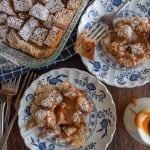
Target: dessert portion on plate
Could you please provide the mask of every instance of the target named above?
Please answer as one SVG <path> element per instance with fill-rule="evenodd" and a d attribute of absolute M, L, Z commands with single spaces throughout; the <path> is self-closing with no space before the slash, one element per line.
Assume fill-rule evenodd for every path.
<path fill-rule="evenodd" d="M 109 30 L 108 31 L 102 38 L 100 42 L 105 53 L 105 54 L 114 59 L 117 63 L 121 65 L 121 66 L 130 67 L 136 66 L 148 60 L 150 60 L 150 21 L 148 18 L 144 17 L 131 17 L 133 18 L 128 18 L 122 19 L 118 21 L 114 24 L 114 28 Z M 96 40 L 94 43 L 94 40 L 89 38 L 86 33 L 89 31 L 83 31 L 85 32 L 81 33 L 77 39 L 75 46 L 75 52 L 80 54 L 80 55 L 85 57 L 91 60 L 94 60 L 94 55 L 96 47 Z"/>
<path fill-rule="evenodd" d="M 2 41 L 11 47 L 22 51 L 36 58 L 46 58 L 53 54 L 64 35 L 74 17 L 74 16 L 82 2 L 82 0 L 40 0 L 36 1 L 32 0 L 2 0 L 0 3 L 0 40 Z"/>
<path fill-rule="evenodd" d="M 114 29 L 107 32 L 107 34 L 102 38 L 101 42 L 103 49 L 106 53 L 106 54 L 115 59 L 116 62 L 122 66 L 129 67 L 137 66 L 137 65 L 146 61 L 150 59 L 150 21 L 148 18 L 144 17 L 138 18 L 140 17 L 134 17 L 132 18 L 122 19 L 116 22 L 114 26 Z"/>
<path fill-rule="evenodd" d="M 96 44 L 96 41 L 95 40 L 88 37 L 87 36 L 88 30 L 85 30 L 84 32 L 80 34 L 76 41 L 74 48 L 75 52 L 81 55 L 82 56 L 83 56 L 91 60 L 94 60 L 94 56 Z"/>
<path fill-rule="evenodd" d="M 49 138 L 57 140 L 59 144 L 65 144 L 71 147 L 75 147 L 82 146 L 84 145 L 86 140 L 88 131 L 87 126 L 86 117 L 92 112 L 93 108 L 93 104 L 86 99 L 86 92 L 78 89 L 69 82 L 63 82 L 59 87 L 50 85 L 48 84 L 39 84 L 37 88 L 35 93 L 35 97 L 31 105 L 31 112 L 32 118 L 26 125 L 27 130 L 31 129 L 32 127 L 37 126 L 39 127 L 40 131 L 39 137 L 42 138 Z"/>

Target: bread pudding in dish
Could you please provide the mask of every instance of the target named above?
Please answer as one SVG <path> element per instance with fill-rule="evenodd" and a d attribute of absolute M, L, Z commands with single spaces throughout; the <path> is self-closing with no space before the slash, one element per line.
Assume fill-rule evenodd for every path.
<path fill-rule="evenodd" d="M 52 55 L 55 51 L 73 19 L 76 13 L 82 2 L 82 0 L 37 0 L 39 1 L 31 0 L 2 0 L 0 3 L 0 40 L 11 47 L 24 52 L 35 58 L 46 58 Z"/>
<path fill-rule="evenodd" d="M 32 119 L 27 123 L 26 127 L 28 130 L 35 126 L 38 126 L 40 130 L 40 134 L 38 136 L 41 138 L 51 138 L 56 140 L 61 144 L 65 144 L 71 147 L 75 147 L 82 146 L 84 145 L 86 140 L 88 131 L 86 119 L 88 115 L 92 112 L 93 108 L 93 103 L 87 101 L 85 91 L 80 90 L 78 89 L 69 82 L 63 82 L 59 87 L 50 85 L 48 84 L 39 84 L 36 90 L 34 100 L 31 105 L 31 111 Z"/>
<path fill-rule="evenodd" d="M 144 17 L 131 17 L 133 18 L 122 19 L 116 22 L 113 29 L 108 31 L 104 37 L 102 38 L 101 43 L 103 49 L 106 53 L 109 56 L 114 59 L 117 63 L 121 65 L 121 66 L 130 67 L 136 66 L 148 60 L 150 60 L 150 21 L 148 18 Z"/>

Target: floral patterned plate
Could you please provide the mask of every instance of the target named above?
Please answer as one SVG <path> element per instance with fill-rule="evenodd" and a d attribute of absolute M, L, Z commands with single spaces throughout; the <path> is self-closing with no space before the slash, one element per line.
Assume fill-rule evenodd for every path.
<path fill-rule="evenodd" d="M 54 70 L 42 75 L 38 79 L 34 81 L 26 91 L 24 95 L 21 100 L 20 108 L 18 114 L 19 118 L 18 122 L 22 138 L 24 139 L 26 146 L 32 150 L 76 150 L 76 149 L 70 148 L 64 145 L 62 145 L 56 142 L 56 140 L 49 139 L 47 138 L 43 139 L 39 139 L 37 136 L 39 132 L 39 130 L 37 127 L 32 129 L 28 131 L 25 130 L 25 128 L 27 121 L 31 119 L 30 107 L 32 100 L 33 102 L 34 95 L 37 85 L 39 82 L 48 83 L 54 85 L 58 85 L 64 81 L 68 81 L 73 84 L 78 88 L 87 91 L 87 98 L 94 103 L 94 109 L 88 118 L 87 117 L 88 127 L 89 133 L 88 133 L 86 145 L 84 147 L 80 147 L 77 149 L 81 150 L 105 150 L 111 141 L 113 137 L 113 135 L 116 129 L 116 119 L 117 121 L 116 113 L 116 109 L 111 95 L 104 85 L 94 77 L 89 74 L 86 72 L 79 70 L 75 69 L 64 68 L 60 69 Z"/>
<path fill-rule="evenodd" d="M 111 85 L 118 87 L 125 87 L 129 88 L 138 86 L 143 85 L 148 82 L 150 82 L 150 62 L 147 62 L 136 67 L 132 68 L 128 68 L 122 67 L 111 59 L 111 58 L 107 57 L 103 51 L 100 44 L 97 44 L 95 57 L 94 61 L 90 61 L 86 58 L 82 57 L 82 60 L 84 64 L 91 73 L 96 76 L 99 80 L 103 81 L 108 84 Z M 87 9 L 83 16 L 82 17 L 80 23 L 78 27 L 78 34 L 80 34 L 83 30 L 84 29 L 91 28 L 98 18 L 104 14 L 108 14 L 113 12 L 117 10 L 125 1 L 126 0 L 95 0 Z M 140 16 L 150 17 L 150 1 L 148 0 L 135 0 L 137 1 L 132 1 L 129 5 L 116 16 L 116 19 L 123 18 L 127 17 Z"/>

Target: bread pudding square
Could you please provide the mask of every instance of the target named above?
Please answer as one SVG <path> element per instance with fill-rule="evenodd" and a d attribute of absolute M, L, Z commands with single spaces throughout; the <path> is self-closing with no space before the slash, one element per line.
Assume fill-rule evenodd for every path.
<path fill-rule="evenodd" d="M 30 18 L 19 31 L 18 35 L 19 34 L 25 41 L 28 41 L 34 30 L 39 24 L 38 20 L 34 19 L 35 18 Z"/>
<path fill-rule="evenodd" d="M 47 37 L 44 43 L 48 46 L 55 49 L 61 40 L 64 33 L 65 32 L 61 29 L 54 26 L 51 27 L 53 28 L 51 28 Z"/>
<path fill-rule="evenodd" d="M 15 15 L 15 14 L 8 0 L 2 0 L 0 3 L 0 12 L 3 12 L 9 15 Z"/>
<path fill-rule="evenodd" d="M 52 128 L 52 129 L 55 128 L 56 124 L 56 117 L 54 113 L 54 112 L 48 110 L 40 109 L 35 113 L 35 117 L 39 127 Z"/>
<path fill-rule="evenodd" d="M 49 29 L 51 28 L 53 22 L 54 16 L 55 15 L 50 14 L 48 17 L 47 21 L 45 21 L 43 22 L 43 26 Z"/>
<path fill-rule="evenodd" d="M 66 30 L 69 26 L 75 14 L 75 11 L 74 10 L 62 9 L 61 11 L 57 12 L 54 18 L 54 23 L 56 26 Z"/>
<path fill-rule="evenodd" d="M 5 24 L 7 21 L 7 14 L 3 13 L 0 13 L 0 25 Z"/>
<path fill-rule="evenodd" d="M 31 37 L 30 38 L 31 41 L 39 46 L 43 46 L 43 43 L 48 33 L 48 30 L 44 28 L 36 28 L 33 33 Z"/>
<path fill-rule="evenodd" d="M 46 4 L 46 6 L 50 12 L 51 13 L 55 13 L 59 11 L 61 11 L 62 8 L 64 8 L 64 5 L 61 0 L 49 0 Z"/>
<path fill-rule="evenodd" d="M 17 30 L 19 30 L 21 27 L 24 21 L 24 20 L 18 18 L 14 16 L 9 16 L 7 22 L 8 26 Z"/>
<path fill-rule="evenodd" d="M 29 14 L 34 17 L 40 20 L 45 21 L 48 19 L 49 13 L 48 9 L 46 7 L 39 3 L 38 3 L 34 5 L 30 11 Z"/>
<path fill-rule="evenodd" d="M 19 49 L 20 48 L 22 43 L 21 44 L 21 39 L 20 38 L 17 34 L 17 32 L 13 29 L 12 29 L 8 32 L 7 37 L 7 41 L 10 43 L 8 44 L 14 48 Z"/>
<path fill-rule="evenodd" d="M 32 0 L 13 0 L 14 7 L 15 11 L 20 12 L 24 12 L 28 11 L 32 8 L 33 2 Z"/>
<path fill-rule="evenodd" d="M 56 107 L 61 103 L 63 98 L 59 90 L 55 89 L 51 91 L 51 92 L 45 100 L 44 98 L 41 102 L 41 106 L 48 108 L 52 110 L 56 108 L 54 107 Z"/>
<path fill-rule="evenodd" d="M 5 41 L 6 39 L 8 27 L 7 25 L 0 25 L 0 40 Z"/>
<path fill-rule="evenodd" d="M 80 5 L 82 1 L 83 0 L 68 0 L 67 5 L 67 9 L 72 9 L 70 10 L 74 9 L 78 9 L 78 8 Z"/>
<path fill-rule="evenodd" d="M 96 42 L 95 40 L 88 37 L 87 34 L 87 30 L 84 30 L 86 31 L 82 31 L 84 32 L 80 34 L 76 41 L 74 48 L 75 52 L 79 54 L 81 56 L 85 56 L 83 57 L 87 58 L 91 60 L 94 60 L 95 49 L 96 47 Z"/>

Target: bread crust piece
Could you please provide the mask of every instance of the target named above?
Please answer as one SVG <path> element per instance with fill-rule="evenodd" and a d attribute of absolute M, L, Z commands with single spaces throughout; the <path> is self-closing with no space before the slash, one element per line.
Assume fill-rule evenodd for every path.
<path fill-rule="evenodd" d="M 84 32 L 80 34 L 76 41 L 74 48 L 75 52 L 82 56 L 83 56 L 91 60 L 94 60 L 95 49 L 96 45 L 96 41 L 88 37 L 87 36 L 87 31 L 84 31 Z"/>
<path fill-rule="evenodd" d="M 65 32 L 61 29 L 54 26 L 52 26 L 51 30 L 50 30 L 48 35 L 44 43 L 48 46 L 54 49 L 57 47 L 60 41 L 61 40 L 64 33 Z"/>
<path fill-rule="evenodd" d="M 75 10 L 62 9 L 59 13 L 58 11 L 55 16 L 53 21 L 55 25 L 56 26 L 62 29 L 66 30 L 69 26 L 75 14 Z"/>
<path fill-rule="evenodd" d="M 67 5 L 67 9 L 74 10 L 78 9 L 82 1 L 83 0 L 68 0 Z"/>
<path fill-rule="evenodd" d="M 23 40 L 19 37 L 15 31 L 16 30 L 11 29 L 7 35 L 7 42 L 4 42 L 7 44 L 16 49 L 24 52 L 36 58 L 46 58 L 50 56 L 55 50 L 54 48 L 48 47 L 44 48 L 40 48 L 34 45 L 28 43 Z"/>

